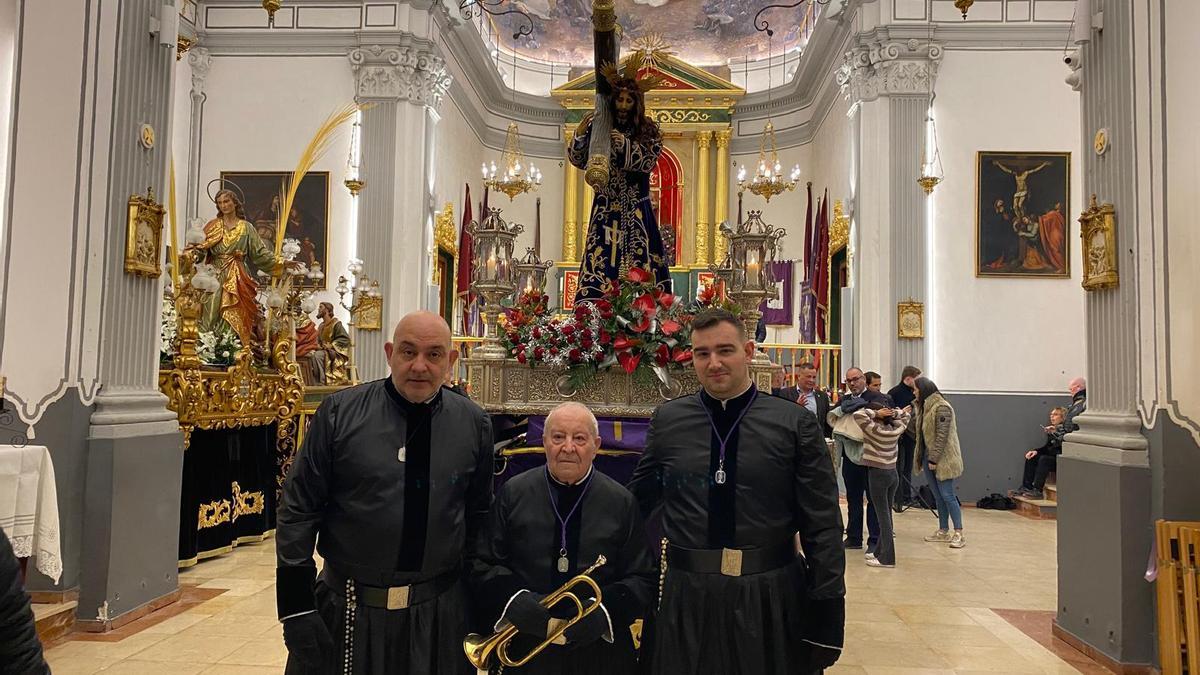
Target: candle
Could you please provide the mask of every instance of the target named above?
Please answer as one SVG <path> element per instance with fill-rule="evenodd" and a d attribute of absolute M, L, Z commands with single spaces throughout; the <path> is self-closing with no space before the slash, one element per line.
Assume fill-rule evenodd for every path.
<path fill-rule="evenodd" d="M 485 271 L 488 279 L 494 279 L 497 266 L 497 258 L 493 252 L 488 258 L 485 265 Z"/>
<path fill-rule="evenodd" d="M 534 243 L 534 248 L 535 254 L 540 260 L 540 246 L 541 226 L 540 215 L 541 199 L 539 196 L 536 200 Z"/>

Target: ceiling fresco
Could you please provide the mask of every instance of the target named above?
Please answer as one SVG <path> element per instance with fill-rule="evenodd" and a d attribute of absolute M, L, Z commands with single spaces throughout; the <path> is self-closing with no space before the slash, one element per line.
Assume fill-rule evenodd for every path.
<path fill-rule="evenodd" d="M 622 43 L 626 52 L 637 38 L 658 34 L 681 59 L 697 66 L 723 65 L 734 59 L 759 59 L 768 57 L 768 39 L 765 33 L 756 31 L 752 25 L 755 14 L 768 4 L 778 4 L 781 0 L 616 0 L 617 15 L 624 32 Z M 534 21 L 534 35 L 517 40 L 516 49 L 520 56 L 575 65 L 592 65 L 591 0 L 512 0 L 512 6 L 527 11 Z M 777 57 L 797 44 L 801 37 L 801 25 L 810 2 L 791 9 L 774 9 L 765 15 L 775 32 L 769 49 Z M 493 17 L 500 41 L 507 47 L 513 47 L 513 35 L 524 20 L 516 15 Z M 502 11 L 510 7 L 507 2 L 496 8 Z"/>

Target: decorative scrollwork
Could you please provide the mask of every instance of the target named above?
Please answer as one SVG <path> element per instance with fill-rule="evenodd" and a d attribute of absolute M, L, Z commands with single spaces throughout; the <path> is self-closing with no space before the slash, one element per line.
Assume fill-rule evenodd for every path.
<path fill-rule="evenodd" d="M 232 522 L 236 522 L 239 517 L 243 516 L 263 513 L 265 505 L 263 491 L 245 492 L 242 491 L 238 482 L 233 480 L 232 485 Z"/>
<path fill-rule="evenodd" d="M 513 35 L 513 41 L 518 40 L 522 37 L 532 36 L 534 25 L 532 18 L 529 14 L 522 10 L 514 8 L 503 11 L 496 11 L 492 9 L 503 4 L 506 0 L 459 0 L 459 10 L 463 19 L 468 20 L 480 16 L 482 12 L 497 17 L 511 14 L 515 14 L 523 17 L 524 21 Z"/>
<path fill-rule="evenodd" d="M 199 506 L 197 530 L 200 530 L 221 525 L 219 524 L 230 522 L 232 510 L 230 500 L 223 499 L 201 504 Z"/>
<path fill-rule="evenodd" d="M 754 28 L 760 32 L 766 32 L 769 38 L 774 36 L 774 30 L 769 27 L 769 23 L 765 19 L 761 18 L 764 13 L 772 9 L 788 9 L 798 7 L 807 1 L 816 3 L 823 6 L 828 5 L 831 0 L 799 0 L 791 4 L 774 4 L 764 7 L 756 13 L 753 22 Z"/>
<path fill-rule="evenodd" d="M 677 109 L 669 110 L 661 109 L 659 110 L 652 110 L 650 114 L 654 121 L 660 124 L 666 124 L 673 123 L 677 124 L 690 123 L 703 123 L 711 121 L 712 117 L 709 112 L 701 110 L 689 110 Z"/>
<path fill-rule="evenodd" d="M 28 438 L 24 432 L 17 427 L 18 422 L 12 410 L 5 408 L 0 411 L 0 433 L 6 442 L 5 444 L 17 447 L 23 447 L 28 444 Z M 0 401 L 0 406 L 2 406 L 2 401 Z"/>
<path fill-rule="evenodd" d="M 267 425 L 295 418 L 303 395 L 303 383 L 297 364 L 290 361 L 291 339 L 285 337 L 276 342 L 272 351 L 272 360 L 277 372 L 261 372 L 253 365 L 251 353 L 244 349 L 236 356 L 234 365 L 223 371 L 217 371 L 180 367 L 177 359 L 176 368 L 159 372 L 159 390 L 168 397 L 167 407 L 178 415 L 180 427 L 184 435 L 184 448 L 189 447 L 191 434 L 194 429 L 214 430 Z"/>

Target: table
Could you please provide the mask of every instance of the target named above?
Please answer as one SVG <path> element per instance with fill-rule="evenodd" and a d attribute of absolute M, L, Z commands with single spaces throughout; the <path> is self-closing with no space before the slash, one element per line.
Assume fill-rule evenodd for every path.
<path fill-rule="evenodd" d="M 57 583 L 62 576 L 62 565 L 57 494 L 53 462 L 46 446 L 19 446 L 0 445 L 0 526 L 8 536 L 18 558 L 34 558 L 36 569 Z"/>

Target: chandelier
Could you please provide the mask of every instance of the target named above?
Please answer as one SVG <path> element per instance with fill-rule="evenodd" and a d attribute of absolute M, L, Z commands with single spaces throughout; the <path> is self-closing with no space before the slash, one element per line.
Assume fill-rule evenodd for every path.
<path fill-rule="evenodd" d="M 785 177 L 777 152 L 773 123 L 769 119 L 765 126 L 760 142 L 759 158 L 754 177 L 747 180 L 746 166 L 739 167 L 738 180 L 739 188 L 765 198 L 768 203 L 772 197 L 787 191 L 794 190 L 801 172 L 798 163 L 793 167 L 790 173 Z"/>
<path fill-rule="evenodd" d="M 758 161 L 754 178 L 747 180 L 745 165 L 741 166 L 738 173 L 739 195 L 747 189 L 754 194 L 765 198 L 768 203 L 772 197 L 787 191 L 794 191 L 801 172 L 798 164 L 794 165 L 786 179 L 779 159 L 773 123 L 769 113 L 761 136 Z M 774 32 L 768 28 L 764 20 L 762 29 L 758 27 L 758 17 L 756 16 L 755 27 L 768 34 L 768 111 L 771 109 L 773 84 L 772 77 L 772 53 L 771 38 Z M 749 56 L 747 54 L 746 65 L 746 82 L 748 83 Z M 760 15 L 773 6 L 760 9 Z"/>
<path fill-rule="evenodd" d="M 502 156 L 502 167 L 497 167 L 496 162 L 482 164 L 483 181 L 488 188 L 499 191 L 509 196 L 511 201 L 518 195 L 537 190 L 542 182 L 542 173 L 531 162 L 527 162 L 520 147 L 518 124 L 510 122 L 507 132 L 504 152 Z"/>

